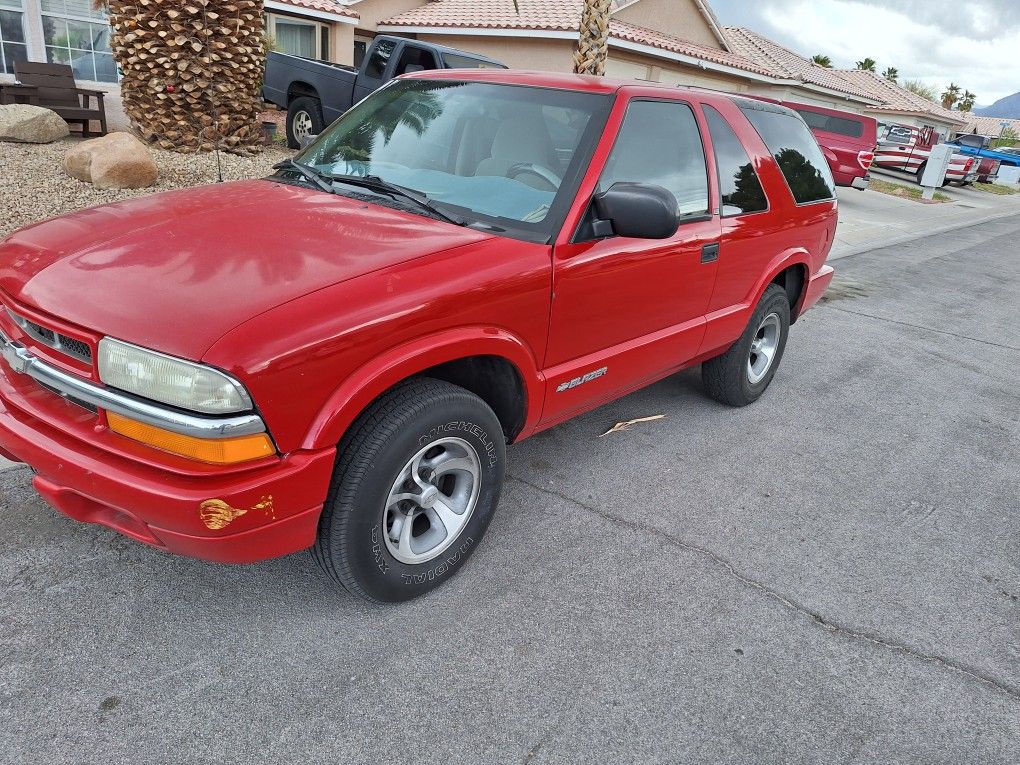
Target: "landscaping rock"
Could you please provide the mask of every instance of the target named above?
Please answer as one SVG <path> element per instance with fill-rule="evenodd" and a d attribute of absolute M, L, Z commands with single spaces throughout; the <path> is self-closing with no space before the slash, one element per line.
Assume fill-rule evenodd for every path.
<path fill-rule="evenodd" d="M 101 189 L 132 189 L 149 187 L 157 181 L 158 170 L 146 145 L 129 133 L 115 132 L 99 138 L 84 141 L 68 151 L 63 159 L 63 169 L 70 176 L 88 182 Z"/>
<path fill-rule="evenodd" d="M 0 106 L 0 140 L 13 142 L 43 144 L 53 142 L 68 136 L 70 132 L 66 122 L 52 110 L 28 104 L 12 104 Z"/>

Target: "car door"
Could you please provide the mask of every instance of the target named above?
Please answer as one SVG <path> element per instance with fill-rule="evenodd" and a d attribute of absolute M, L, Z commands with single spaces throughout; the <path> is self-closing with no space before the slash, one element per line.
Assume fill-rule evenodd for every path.
<path fill-rule="evenodd" d="M 548 423 L 569 417 L 572 413 L 668 374 L 696 355 L 704 333 L 705 315 L 714 283 L 718 251 L 719 219 L 710 202 L 709 164 L 696 113 L 687 101 L 639 98 L 629 101 L 618 134 L 604 165 L 595 192 L 605 191 L 616 182 L 640 182 L 664 187 L 676 197 L 683 217 L 676 234 L 665 240 L 646 240 L 617 236 L 597 237 L 584 221 L 570 242 L 555 247 L 551 323 L 545 363 L 548 391 L 543 419 Z"/>

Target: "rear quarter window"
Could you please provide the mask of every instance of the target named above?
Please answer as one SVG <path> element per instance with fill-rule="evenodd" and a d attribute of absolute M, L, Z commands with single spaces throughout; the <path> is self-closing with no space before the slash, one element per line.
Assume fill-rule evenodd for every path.
<path fill-rule="evenodd" d="M 804 109 L 795 109 L 810 128 L 853 138 L 862 138 L 864 133 L 864 126 L 861 121 L 850 118 L 845 118 Z"/>
<path fill-rule="evenodd" d="M 804 121 L 793 113 L 754 106 L 741 106 L 741 110 L 755 129 L 776 161 L 797 204 L 805 204 L 834 199 L 835 187 L 829 167 L 816 141 Z"/>

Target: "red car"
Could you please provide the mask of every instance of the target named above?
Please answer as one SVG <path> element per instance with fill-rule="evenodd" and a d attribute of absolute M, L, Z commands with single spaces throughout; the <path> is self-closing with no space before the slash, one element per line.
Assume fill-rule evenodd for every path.
<path fill-rule="evenodd" d="M 437 71 L 398 79 L 352 109 L 271 178 L 159 194 L 70 214 L 23 229 L 0 243 L 0 347 L 0 452 L 33 467 L 36 490 L 58 510 L 171 552 L 224 562 L 258 561 L 311 547 L 326 571 L 354 594 L 385 602 L 418 596 L 452 576 L 476 548 L 496 508 L 503 481 L 506 446 L 691 365 L 701 364 L 707 394 L 730 405 L 749 405 L 767 389 L 782 358 L 790 325 L 819 299 L 834 274 L 824 263 L 837 225 L 830 170 L 801 118 L 782 107 L 720 94 L 596 78 L 502 71 Z"/>
<path fill-rule="evenodd" d="M 868 188 L 870 168 L 874 160 L 877 135 L 877 120 L 868 116 L 820 106 L 778 100 L 755 96 L 761 100 L 783 105 L 795 111 L 803 118 L 815 137 L 828 163 L 836 185 L 864 190 Z"/>

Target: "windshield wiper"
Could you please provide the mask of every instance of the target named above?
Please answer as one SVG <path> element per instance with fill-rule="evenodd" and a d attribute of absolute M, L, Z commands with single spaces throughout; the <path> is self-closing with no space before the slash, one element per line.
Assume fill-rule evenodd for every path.
<path fill-rule="evenodd" d="M 376 175 L 369 175 L 361 176 L 341 174 L 330 174 L 325 176 L 331 180 L 365 188 L 408 200 L 438 217 L 450 223 L 460 226 L 467 226 L 465 221 L 439 210 L 428 196 L 422 193 L 390 182 Z"/>
<path fill-rule="evenodd" d="M 335 193 L 328 176 L 321 173 L 312 167 L 303 164 L 291 159 L 286 159 L 274 165 L 274 169 L 291 169 L 295 170 L 322 190 L 329 193 Z"/>

